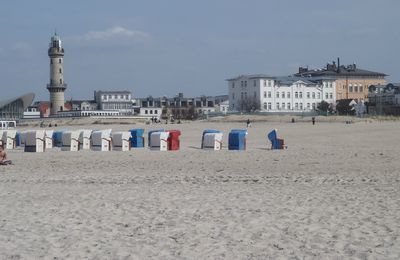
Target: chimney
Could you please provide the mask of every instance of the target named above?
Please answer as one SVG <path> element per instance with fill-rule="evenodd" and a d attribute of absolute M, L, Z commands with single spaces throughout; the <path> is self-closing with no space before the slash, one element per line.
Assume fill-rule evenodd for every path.
<path fill-rule="evenodd" d="M 340 59 L 338 56 L 337 61 L 337 72 L 339 72 L 340 68 Z"/>

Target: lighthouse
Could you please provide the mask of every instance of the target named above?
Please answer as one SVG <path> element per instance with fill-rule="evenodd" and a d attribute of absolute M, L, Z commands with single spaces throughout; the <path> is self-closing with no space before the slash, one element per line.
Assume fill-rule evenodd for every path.
<path fill-rule="evenodd" d="M 54 115 L 58 112 L 64 110 L 64 104 L 65 102 L 64 93 L 67 87 L 64 81 L 64 59 L 64 50 L 62 46 L 62 42 L 59 36 L 55 33 L 51 38 L 48 51 L 48 55 L 50 59 L 50 82 L 47 86 L 47 88 L 50 93 L 50 115 Z"/>

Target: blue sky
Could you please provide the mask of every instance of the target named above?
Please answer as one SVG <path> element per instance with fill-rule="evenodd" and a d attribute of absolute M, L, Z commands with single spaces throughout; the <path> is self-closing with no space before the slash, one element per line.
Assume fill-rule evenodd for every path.
<path fill-rule="evenodd" d="M 62 37 L 65 50 L 65 80 L 68 85 L 66 99 L 91 99 L 94 90 L 131 90 L 135 96 L 160 95 L 172 96 L 179 92 L 184 92 L 186 96 L 207 94 L 211 95 L 224 94 L 228 91 L 225 79 L 239 74 L 260 73 L 275 75 L 288 75 L 296 72 L 298 66 L 321 67 L 340 56 L 342 63 L 355 63 L 362 68 L 390 74 L 389 81 L 400 81 L 399 59 L 400 33 L 398 18 L 400 0 L 340 0 L 332 1 L 310 0 L 297 1 L 287 0 L 201 0 L 196 1 L 186 0 L 108 1 L 46 1 L 16 0 L 0 2 L 0 80 L 1 100 L 33 91 L 39 100 L 48 100 L 48 93 L 45 87 L 49 80 L 49 63 L 47 55 L 48 42 L 55 29 Z"/>

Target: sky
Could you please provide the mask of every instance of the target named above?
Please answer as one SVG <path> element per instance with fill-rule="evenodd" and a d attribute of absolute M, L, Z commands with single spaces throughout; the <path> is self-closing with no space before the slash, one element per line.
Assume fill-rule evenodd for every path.
<path fill-rule="evenodd" d="M 47 55 L 48 44 L 55 31 L 61 36 L 65 51 L 64 66 L 64 79 L 68 86 L 65 95 L 67 99 L 92 99 L 94 90 L 130 90 L 135 97 L 158 96 L 173 96 L 182 91 L 185 96 L 218 95 L 227 93 L 227 79 L 238 75 L 263 73 L 274 76 L 281 76 L 296 73 L 300 65 L 318 69 L 340 56 L 341 64 L 354 64 L 361 68 L 386 73 L 390 82 L 400 82 L 399 60 L 400 32 L 398 17 L 400 0 L 338 0 L 332 1 L 310 0 L 148 0 L 144 1 L 128 0 L 91 0 L 81 1 L 15 0 L 0 2 L 0 100 L 11 98 L 30 92 L 36 93 L 36 100 L 48 100 L 49 96 L 46 86 L 49 81 L 49 59 Z"/>

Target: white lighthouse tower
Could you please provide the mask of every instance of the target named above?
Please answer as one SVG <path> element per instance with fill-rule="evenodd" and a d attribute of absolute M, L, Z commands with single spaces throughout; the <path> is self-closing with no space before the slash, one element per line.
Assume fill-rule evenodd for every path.
<path fill-rule="evenodd" d="M 51 38 L 48 51 L 48 55 L 50 59 L 50 83 L 46 85 L 50 93 L 50 114 L 54 115 L 58 112 L 64 110 L 64 104 L 65 102 L 64 93 L 67 87 L 64 81 L 64 72 L 63 65 L 64 51 L 60 37 L 55 33 Z"/>

